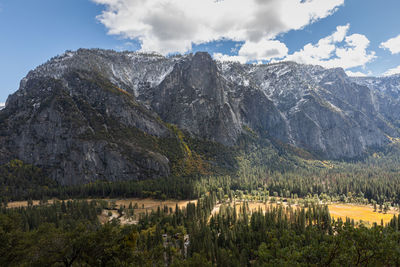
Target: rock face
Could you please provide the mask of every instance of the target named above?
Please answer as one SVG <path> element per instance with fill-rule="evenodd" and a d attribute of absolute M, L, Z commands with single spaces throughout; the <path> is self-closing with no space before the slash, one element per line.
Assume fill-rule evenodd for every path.
<path fill-rule="evenodd" d="M 155 54 L 80 49 L 75 52 L 68 52 L 52 59 L 29 73 L 21 82 L 20 89 L 7 100 L 6 108 L 0 111 L 0 164 L 16 157 L 28 163 L 33 163 L 47 170 L 50 176 L 62 184 L 73 184 L 98 180 L 120 180 L 164 177 L 170 175 L 171 161 L 160 147 L 160 140 L 174 137 L 173 131 L 166 123 L 175 124 L 194 138 L 209 140 L 233 147 L 241 135 L 249 133 L 297 146 L 325 158 L 352 158 L 360 156 L 368 149 L 382 147 L 389 142 L 390 137 L 399 137 L 399 121 L 400 108 L 400 77 L 378 78 L 348 78 L 342 69 L 324 69 L 318 66 L 301 65 L 290 62 L 266 65 L 246 65 L 216 62 L 206 52 L 168 58 Z"/>
<path fill-rule="evenodd" d="M 173 69 L 158 86 L 151 88 L 144 94 L 139 96 L 138 100 L 148 104 L 164 121 L 175 124 L 196 136 L 216 141 L 225 145 L 233 145 L 243 130 L 243 126 L 247 125 L 252 128 L 262 131 L 271 131 L 274 137 L 286 139 L 287 130 L 283 117 L 276 108 L 272 101 L 267 98 L 261 91 L 249 86 L 238 86 L 225 79 L 217 65 L 207 53 L 199 53 L 185 58 L 175 65 Z"/>
<path fill-rule="evenodd" d="M 369 148 L 384 146 L 388 141 L 387 135 L 392 136 L 398 136 L 398 129 L 390 124 L 387 117 L 379 112 L 376 102 L 376 95 L 374 90 L 367 86 L 356 83 L 346 75 L 343 69 L 324 69 L 318 66 L 301 65 L 290 62 L 258 66 L 246 65 L 241 65 L 237 63 L 219 63 L 225 78 L 235 84 L 244 85 L 250 84 L 266 95 L 275 105 L 284 118 L 288 129 L 289 142 L 299 147 L 307 149 L 324 157 L 333 158 L 353 158 L 360 155 Z M 284 140 L 279 135 L 278 139 Z"/>
<path fill-rule="evenodd" d="M 358 84 L 369 87 L 372 90 L 375 97 L 375 106 L 378 112 L 382 114 L 391 124 L 398 128 L 400 127 L 400 74 L 386 77 L 362 77 L 352 78 L 353 81 Z"/>
<path fill-rule="evenodd" d="M 118 180 L 162 177 L 169 175 L 169 162 L 167 158 L 153 150 L 149 149 L 142 144 L 143 135 L 147 134 L 159 137 L 169 136 L 169 131 L 156 115 L 147 110 L 137 103 L 133 97 L 99 76 L 72 70 L 65 73 L 61 79 L 57 79 L 49 77 L 37 77 L 29 78 L 23 82 L 19 91 L 8 99 L 6 108 L 1 114 L 1 138 L 2 148 L 8 152 L 1 155 L 2 163 L 14 157 L 38 165 L 49 171 L 49 175 L 62 184 L 73 184 L 104 179 L 113 181 Z M 135 135 L 128 132 L 135 128 L 139 133 Z"/>

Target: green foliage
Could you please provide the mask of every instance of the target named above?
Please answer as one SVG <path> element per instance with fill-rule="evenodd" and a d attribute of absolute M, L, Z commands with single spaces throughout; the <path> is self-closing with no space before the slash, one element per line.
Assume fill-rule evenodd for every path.
<path fill-rule="evenodd" d="M 311 204 L 308 208 L 294 208 L 271 205 L 265 212 L 261 211 L 250 212 L 249 207 L 245 203 L 238 209 L 229 205 L 221 205 L 219 212 L 210 215 L 217 201 L 217 192 L 213 191 L 199 199 L 197 205 L 189 203 L 183 210 L 178 207 L 174 210 L 162 209 L 142 215 L 137 225 L 121 226 L 117 220 L 101 225 L 96 218 L 103 208 L 109 208 L 105 202 L 93 201 L 75 201 L 57 202 L 51 205 L 13 209 L 0 208 L 0 266 L 194 266 L 380 266 L 394 266 L 400 262 L 399 241 L 400 236 L 400 218 L 395 216 L 388 225 L 369 228 L 361 226 L 355 227 L 351 221 L 335 221 L 331 219 L 327 206 Z"/>
<path fill-rule="evenodd" d="M 32 199 L 40 199 L 46 194 L 49 187 L 54 187 L 58 184 L 52 180 L 46 177 L 42 170 L 32 165 L 26 164 L 19 160 L 13 160 L 6 164 L 0 167 L 0 198 L 3 203 L 13 200 L 13 201 L 31 198 Z"/>
<path fill-rule="evenodd" d="M 230 195 L 231 191 L 264 192 L 272 193 L 277 191 L 277 196 L 288 197 L 295 195 L 302 198 L 315 195 L 324 200 L 364 203 L 372 203 L 394 205 L 400 203 L 399 149 L 394 146 L 389 151 L 378 153 L 360 162 L 333 162 L 302 159 L 270 143 L 260 143 L 248 136 L 242 136 L 238 146 L 229 148 L 207 141 L 190 138 L 174 126 L 170 126 L 175 134 L 169 138 L 159 139 L 135 129 L 119 129 L 114 135 L 115 142 L 128 139 L 132 142 L 167 155 L 170 160 L 172 174 L 168 177 L 152 180 L 107 182 L 102 181 L 81 185 L 62 187 L 46 177 L 40 169 L 17 161 L 0 167 L 1 194 L 3 201 L 26 199 L 37 199 L 58 197 L 63 199 L 97 197 L 139 197 L 193 199 L 211 190 L 216 191 L 221 187 L 223 195 Z"/>
<path fill-rule="evenodd" d="M 104 202 L 92 201 L 79 201 L 57 202 L 51 205 L 14 209 L 0 208 L 0 266 L 6 266 L 160 266 L 164 265 L 166 256 L 169 264 L 177 266 L 181 263 L 185 266 L 191 266 L 191 264 L 199 264 L 201 259 L 207 261 L 202 255 L 198 255 L 187 261 L 184 258 L 184 244 L 186 232 L 183 225 L 200 219 L 204 222 L 211 210 L 216 200 L 211 197 L 206 197 L 199 200 L 199 206 L 188 205 L 187 209 L 181 210 L 177 208 L 173 213 L 167 209 L 143 216 L 138 225 L 122 227 L 117 220 L 103 225 L 99 224 L 97 217 L 106 206 Z M 163 234 L 167 235 L 163 244 Z M 62 210 L 65 204 L 65 211 Z"/>

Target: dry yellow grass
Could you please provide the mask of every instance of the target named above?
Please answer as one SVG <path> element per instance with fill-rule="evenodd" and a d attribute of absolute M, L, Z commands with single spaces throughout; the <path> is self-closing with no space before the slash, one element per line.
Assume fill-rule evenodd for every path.
<path fill-rule="evenodd" d="M 185 200 L 181 201 L 175 200 L 169 200 L 163 201 L 149 198 L 145 199 L 133 198 L 127 199 L 102 199 L 109 202 L 115 202 L 117 209 L 121 206 L 129 207 L 131 202 L 133 206 L 137 203 L 138 208 L 134 210 L 135 214 L 132 218 L 128 218 L 125 216 L 119 217 L 117 210 L 104 210 L 101 215 L 98 216 L 101 223 L 103 224 L 110 221 L 114 218 L 119 218 L 122 225 L 131 224 L 135 224 L 139 220 L 140 214 L 151 213 L 151 211 L 156 211 L 159 206 L 162 210 L 166 205 L 174 211 L 175 211 L 176 205 L 181 209 L 186 207 L 188 203 L 197 203 L 197 200 L 190 200 L 192 201 Z M 17 201 L 8 203 L 8 208 L 12 208 L 27 207 L 29 202 L 26 201 Z M 41 205 L 39 200 L 33 200 L 33 206 Z M 57 199 L 52 199 L 47 202 L 48 205 L 53 203 Z M 110 211 L 113 216 L 107 216 Z M 92 199 L 88 199 L 89 202 Z"/>
<path fill-rule="evenodd" d="M 116 210 L 103 210 L 102 214 L 98 216 L 100 221 L 103 224 L 115 218 L 119 218 L 122 225 L 133 224 L 137 224 L 141 214 L 149 213 L 152 211 L 156 211 L 159 206 L 161 210 L 166 206 L 174 211 L 177 204 L 180 209 L 185 208 L 188 203 L 192 203 L 196 204 L 198 200 L 167 200 L 163 201 L 155 199 L 147 198 L 143 199 L 137 198 L 129 198 L 127 199 L 105 199 L 106 201 L 111 202 L 115 202 L 116 208 L 118 208 L 121 206 L 128 208 L 131 203 L 134 208 L 136 203 L 138 208 L 133 209 L 135 213 L 132 217 L 128 217 L 124 215 L 120 217 Z M 110 212 L 112 216 L 107 216 Z"/>
<path fill-rule="evenodd" d="M 388 223 L 392 219 L 394 214 L 399 214 L 393 210 L 388 211 L 386 214 L 378 212 L 373 212 L 373 207 L 369 206 L 362 205 L 344 204 L 333 204 L 328 206 L 331 216 L 335 218 L 340 218 L 344 221 L 347 217 L 357 222 L 361 221 L 371 224 L 375 222 L 380 224 L 382 219 L 384 223 Z"/>
<path fill-rule="evenodd" d="M 103 199 L 110 202 L 115 201 L 117 207 L 124 204 L 127 208 L 131 202 L 134 206 L 136 202 L 141 210 L 144 203 L 144 209 L 148 209 L 155 210 L 159 207 L 163 207 L 166 205 L 171 208 L 175 209 L 177 203 L 180 208 L 184 208 L 189 203 L 197 203 L 197 200 L 184 200 L 180 201 L 176 200 L 168 200 L 164 201 L 153 199 L 148 198 L 144 199 L 134 198 L 127 199 Z M 28 207 L 28 201 L 15 201 L 13 202 L 9 202 L 7 206 L 9 208 Z M 35 206 L 40 204 L 40 200 L 32 200 L 34 206 Z M 58 199 L 51 199 L 46 203 L 51 204 Z M 88 199 L 89 201 L 92 199 Z"/>
<path fill-rule="evenodd" d="M 157 210 L 158 207 L 163 208 L 164 206 L 168 206 L 168 208 L 172 208 L 174 211 L 177 203 L 180 209 L 185 208 L 188 203 L 192 203 L 196 204 L 198 200 L 184 200 L 180 201 L 176 200 L 168 200 L 164 201 L 153 199 L 148 198 L 144 199 L 134 198 L 130 198 L 128 199 L 111 199 L 108 201 L 115 201 L 115 202 L 117 206 L 118 207 L 122 205 L 127 207 L 125 208 L 128 208 L 129 204 L 132 203 L 132 205 L 138 204 L 138 209 L 134 210 L 140 212 L 140 210 Z"/>
<path fill-rule="evenodd" d="M 390 222 L 394 214 L 400 213 L 392 209 L 385 214 L 378 212 L 374 212 L 372 206 L 351 204 L 346 204 L 342 203 L 340 204 L 332 204 L 328 205 L 331 216 L 336 219 L 341 218 L 344 222 L 346 219 L 346 217 L 352 219 L 356 222 L 362 221 L 366 225 L 372 225 L 375 221 L 375 223 L 380 224 L 382 219 L 385 224 Z M 247 202 L 251 212 L 257 211 L 260 209 L 265 212 L 271 205 L 270 203 L 266 204 L 259 202 Z M 217 205 L 213 210 L 212 215 L 217 214 L 221 205 Z M 239 211 L 239 207 L 244 204 L 242 202 L 237 202 L 235 203 L 237 211 Z M 284 201 L 283 205 L 285 206 L 288 204 Z M 275 203 L 271 206 L 276 206 L 277 204 Z M 298 205 L 292 205 L 294 208 Z M 233 203 L 230 204 L 233 205 Z"/>
<path fill-rule="evenodd" d="M 10 202 L 7 204 L 7 208 L 14 208 L 27 207 L 28 205 L 28 201 L 13 201 L 15 202 Z M 39 200 L 35 200 L 31 202 L 33 202 L 33 206 L 36 206 L 40 204 L 40 202 Z M 56 200 L 50 199 L 52 200 L 48 200 L 47 204 L 51 204 Z"/>
<path fill-rule="evenodd" d="M 121 206 L 129 207 L 131 202 L 134 207 L 136 203 L 138 208 L 134 209 L 135 214 L 132 218 L 128 218 L 125 216 L 120 217 L 116 210 L 108 211 L 104 211 L 99 217 L 100 222 L 104 223 L 113 219 L 114 218 L 119 218 L 122 225 L 131 224 L 137 224 L 139 217 L 139 215 L 147 212 L 156 211 L 159 206 L 161 210 L 166 206 L 174 211 L 175 211 L 176 205 L 181 209 L 186 207 L 188 203 L 192 203 L 196 204 L 198 200 L 185 200 L 181 201 L 175 200 L 169 200 L 163 201 L 149 198 L 145 199 L 133 198 L 127 199 L 106 199 L 106 201 L 115 202 L 117 209 Z M 108 212 L 111 212 L 112 216 L 108 216 Z"/>
<path fill-rule="evenodd" d="M 264 212 L 272 207 L 276 207 L 278 205 L 283 205 L 285 208 L 288 204 L 285 202 L 281 204 L 273 203 L 266 203 L 254 201 L 249 201 L 245 202 L 241 201 L 235 201 L 235 204 L 237 213 L 239 213 L 240 209 L 243 205 L 245 203 L 247 203 L 249 211 L 252 213 L 260 210 Z M 218 214 L 220 209 L 222 205 L 229 206 L 233 207 L 233 202 L 229 203 L 219 204 L 217 204 L 212 211 L 210 216 Z M 298 205 L 292 205 L 293 209 L 294 208 Z"/>

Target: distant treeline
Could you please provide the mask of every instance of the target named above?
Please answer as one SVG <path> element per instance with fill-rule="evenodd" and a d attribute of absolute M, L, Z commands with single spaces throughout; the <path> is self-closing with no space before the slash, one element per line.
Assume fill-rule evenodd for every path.
<path fill-rule="evenodd" d="M 390 203 L 394 206 L 400 204 L 400 163 L 397 167 L 362 163 L 339 163 L 331 168 L 308 165 L 301 166 L 284 172 L 270 170 L 267 165 L 255 164 L 245 158 L 241 158 L 238 172 L 234 175 L 226 175 L 222 176 L 210 175 L 172 176 L 153 180 L 131 181 L 119 181 L 115 182 L 101 181 L 82 185 L 70 186 L 60 186 L 54 181 L 47 178 L 39 168 L 24 164 L 20 161 L 16 160 L 0 167 L 0 198 L 3 203 L 20 200 L 57 198 L 62 199 L 80 198 L 133 197 L 143 198 L 148 197 L 163 199 L 171 198 L 178 199 L 194 199 L 209 191 L 222 191 L 222 194 L 230 196 L 239 191 L 249 195 L 275 196 L 290 198 L 303 198 L 316 195 L 321 198 L 328 198 L 334 201 L 383 204 Z"/>

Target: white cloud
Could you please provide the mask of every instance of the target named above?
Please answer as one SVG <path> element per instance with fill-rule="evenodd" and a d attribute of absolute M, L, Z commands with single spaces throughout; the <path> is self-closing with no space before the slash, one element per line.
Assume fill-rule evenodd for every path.
<path fill-rule="evenodd" d="M 390 69 L 384 73 L 384 76 L 388 76 L 396 74 L 400 74 L 400 65 L 394 68 Z"/>
<path fill-rule="evenodd" d="M 380 48 L 391 50 L 389 51 L 393 54 L 395 54 L 400 53 L 400 35 L 399 35 L 396 37 L 392 38 L 385 42 L 381 43 Z"/>
<path fill-rule="evenodd" d="M 237 61 L 241 63 L 245 63 L 251 61 L 257 61 L 259 62 L 263 60 L 269 60 L 275 58 L 283 58 L 288 54 L 288 49 L 285 44 L 275 40 L 262 39 L 258 42 L 254 42 L 248 41 L 243 44 L 239 50 L 237 56 L 224 55 L 220 53 L 216 53 L 212 56 L 216 59 L 222 61 Z"/>
<path fill-rule="evenodd" d="M 320 39 L 316 45 L 310 43 L 305 45 L 303 49 L 287 57 L 287 59 L 303 63 L 310 64 L 320 64 L 321 61 L 331 58 L 333 53 L 336 48 L 335 43 L 342 42 L 347 34 L 349 28 L 349 24 L 344 26 L 338 26 L 335 32 L 331 35 L 324 38 Z"/>
<path fill-rule="evenodd" d="M 254 42 L 248 41 L 241 47 L 238 53 L 239 56 L 246 57 L 247 61 L 254 60 L 269 60 L 273 58 L 282 58 L 286 56 L 288 52 L 288 49 L 285 44 L 280 42 L 276 40 L 271 40 L 263 39 L 258 42 Z"/>
<path fill-rule="evenodd" d="M 269 58 L 275 54 L 281 56 L 286 53 L 284 45 L 272 40 L 278 35 L 287 31 L 300 29 L 335 12 L 339 6 L 343 5 L 344 0 L 247 0 L 150 0 L 91 0 L 96 3 L 105 5 L 106 9 L 98 17 L 99 21 L 107 27 L 109 34 L 120 35 L 127 38 L 140 40 L 143 50 L 153 50 L 165 54 L 173 52 L 185 52 L 191 49 L 193 43 L 197 44 L 224 39 L 245 42 L 241 57 L 252 58 L 256 57 Z"/>
<path fill-rule="evenodd" d="M 375 58 L 375 51 L 368 52 L 367 49 L 370 42 L 366 36 L 359 34 L 348 35 L 348 32 L 350 25 L 348 24 L 344 26 L 338 26 L 335 32 L 328 36 L 319 40 L 317 44 L 308 44 L 304 46 L 304 48 L 286 57 L 285 60 L 295 61 L 300 63 L 318 65 L 329 68 L 336 67 L 341 67 L 345 69 L 362 66 L 371 61 Z"/>
<path fill-rule="evenodd" d="M 367 75 L 367 74 L 360 72 L 358 72 L 346 71 L 346 74 L 351 77 L 366 77 Z"/>

